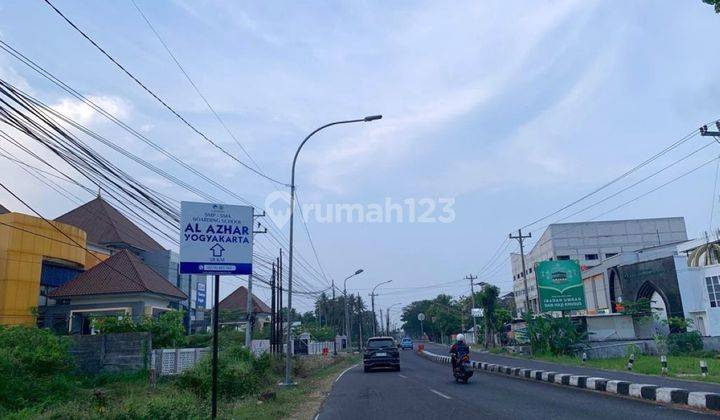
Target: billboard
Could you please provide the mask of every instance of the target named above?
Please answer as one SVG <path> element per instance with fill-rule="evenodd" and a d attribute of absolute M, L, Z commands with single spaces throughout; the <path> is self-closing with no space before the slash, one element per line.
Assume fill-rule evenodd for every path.
<path fill-rule="evenodd" d="M 540 308 L 541 312 L 554 311 L 580 310 L 586 308 L 585 298 L 581 272 L 578 262 L 574 260 L 560 260 L 556 261 L 543 261 L 535 264 L 535 269 L 539 298 Z"/>
<path fill-rule="evenodd" d="M 253 208 L 248 206 L 190 202 L 181 202 L 180 243 L 180 273 L 185 274 L 252 274 L 253 220 Z"/>

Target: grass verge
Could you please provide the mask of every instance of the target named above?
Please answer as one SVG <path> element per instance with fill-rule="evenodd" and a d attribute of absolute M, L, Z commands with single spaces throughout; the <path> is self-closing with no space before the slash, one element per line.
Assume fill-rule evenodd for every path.
<path fill-rule="evenodd" d="M 668 356 L 668 377 L 675 377 L 681 379 L 686 379 L 720 383 L 720 360 L 712 357 L 682 356 Z M 531 356 L 513 355 L 517 357 L 521 357 L 569 365 L 584 366 L 608 370 L 627 371 L 627 358 L 589 359 L 584 365 L 580 357 L 566 356 L 557 356 L 546 354 L 538 354 Z M 662 372 L 659 356 L 638 355 L 635 360 L 632 371 L 636 373 L 661 376 Z M 708 376 L 701 376 L 700 360 L 706 360 L 708 367 Z"/>
<path fill-rule="evenodd" d="M 263 401 L 256 398 L 248 398 L 227 406 L 225 411 L 229 418 L 262 420 L 283 419 L 313 419 L 325 397 L 329 392 L 336 377 L 341 371 L 359 362 L 361 358 L 357 355 L 346 355 L 333 364 L 324 366 L 317 366 L 311 369 L 305 377 L 297 377 L 297 386 L 287 388 L 279 387 L 274 389 L 275 395 L 273 399 Z"/>

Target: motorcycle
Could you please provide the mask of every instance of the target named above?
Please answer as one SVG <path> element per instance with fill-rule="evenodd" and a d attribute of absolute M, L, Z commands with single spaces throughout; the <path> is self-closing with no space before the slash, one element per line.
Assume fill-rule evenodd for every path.
<path fill-rule="evenodd" d="M 465 355 L 460 358 L 460 360 L 457 360 L 457 354 L 454 353 L 450 356 L 453 358 L 454 364 L 453 374 L 457 383 L 461 382 L 467 384 L 469 379 L 474 373 L 470 367 L 470 360 L 469 355 Z"/>

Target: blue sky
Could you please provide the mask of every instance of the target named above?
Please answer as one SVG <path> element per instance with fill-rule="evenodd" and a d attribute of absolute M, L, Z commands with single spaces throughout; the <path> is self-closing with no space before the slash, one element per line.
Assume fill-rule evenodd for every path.
<path fill-rule="evenodd" d="M 408 198 L 455 198 L 456 220 L 448 224 L 307 224 L 327 274 L 340 280 L 360 266 L 367 272 L 348 283 L 365 295 L 376 282 L 393 279 L 376 303 L 382 307 L 447 292 L 456 295 L 469 292 L 463 276 L 482 268 L 510 231 L 556 209 L 627 170 L 699 126 L 720 116 L 720 58 L 712 48 L 720 30 L 720 17 L 699 0 L 614 2 L 589 1 L 403 2 L 358 1 L 338 2 L 282 2 L 158 1 L 136 0 L 213 106 L 266 173 L 288 181 L 293 150 L 308 132 L 329 121 L 383 113 L 383 121 L 330 128 L 306 145 L 298 166 L 298 192 L 307 203 L 382 203 L 387 196 L 398 202 Z M 66 24 L 43 2 L 11 0 L 0 5 L 0 38 L 184 159 L 258 204 L 275 188 L 211 148 L 120 72 Z M 140 78 L 201 129 L 238 156 L 242 153 L 188 84 L 129 0 L 109 2 L 57 1 L 57 6 Z M 716 166 L 710 165 L 602 219 L 685 216 L 690 237 L 709 229 Z M 4 53 L 0 53 L 0 75 L 141 156 L 203 188 L 209 188 L 43 80 Z M 76 205 L 28 178 L 6 160 L 0 160 L 4 180 L 48 216 L 55 217 Z M 712 147 L 614 198 L 569 220 L 587 220 L 711 158 L 719 147 Z M 696 137 L 617 186 L 618 190 L 697 148 L 708 140 Z M 144 181 L 183 200 L 196 198 L 97 146 L 118 164 L 141 175 Z M 511 284 L 506 252 L 480 276 L 509 292 Z M 298 250 L 309 261 L 315 261 L 302 227 L 297 227 Z M 15 210 L 25 210 L 2 192 L 0 202 Z M 227 280 L 220 293 L 227 294 L 236 280 Z M 312 302 L 300 300 L 302 310 Z"/>

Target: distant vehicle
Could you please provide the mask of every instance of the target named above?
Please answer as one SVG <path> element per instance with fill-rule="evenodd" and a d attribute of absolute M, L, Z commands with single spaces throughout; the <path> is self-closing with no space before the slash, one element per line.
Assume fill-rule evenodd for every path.
<path fill-rule="evenodd" d="M 406 337 L 401 340 L 400 347 L 403 350 L 408 349 L 412 350 L 413 348 L 413 343 L 411 338 L 407 337 Z"/>
<path fill-rule="evenodd" d="M 364 371 L 368 373 L 371 369 L 380 367 L 391 368 L 399 372 L 400 368 L 399 352 L 394 338 L 390 337 L 372 337 L 368 339 L 364 354 Z"/>

